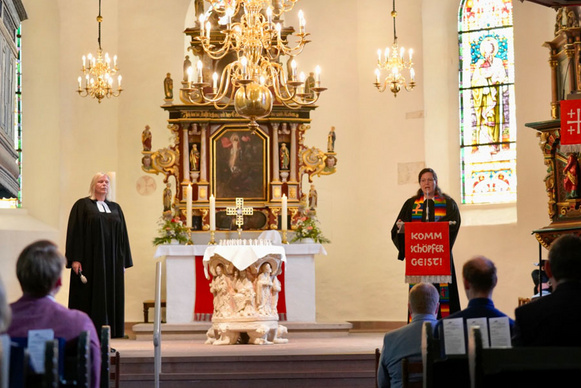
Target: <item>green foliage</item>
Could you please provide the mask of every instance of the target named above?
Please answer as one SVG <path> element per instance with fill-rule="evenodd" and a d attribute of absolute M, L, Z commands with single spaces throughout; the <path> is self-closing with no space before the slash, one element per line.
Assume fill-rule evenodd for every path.
<path fill-rule="evenodd" d="M 309 238 L 314 240 L 315 243 L 330 243 L 330 240 L 323 236 L 321 229 L 316 225 L 319 223 L 316 218 L 315 214 L 307 210 L 299 219 L 296 225 L 295 235 L 290 242 L 294 242 Z"/>
<path fill-rule="evenodd" d="M 160 236 L 153 239 L 153 245 L 170 244 L 174 240 L 178 241 L 180 244 L 184 244 L 189 241 L 188 228 L 183 225 L 182 221 L 174 217 L 161 217 L 159 223 L 160 227 L 158 231 Z"/>

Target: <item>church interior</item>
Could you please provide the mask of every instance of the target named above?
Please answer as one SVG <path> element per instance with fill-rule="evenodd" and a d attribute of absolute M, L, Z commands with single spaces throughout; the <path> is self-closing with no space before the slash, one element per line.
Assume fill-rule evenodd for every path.
<path fill-rule="evenodd" d="M 374 84 L 378 48 L 392 44 L 393 32 L 390 0 L 299 0 L 285 20 L 295 26 L 298 9 L 304 12 L 310 42 L 296 58 L 302 69 L 321 68 L 321 85 L 326 88 L 311 111 L 305 143 L 325 150 L 330 129 L 335 128 L 336 173 L 312 177 L 318 196 L 316 211 L 322 231 L 331 242 L 323 245 L 327 254 L 315 256 L 316 323 L 351 323 L 379 330 L 406 323 L 408 286 L 405 282 L 404 266 L 389 235 L 403 202 L 418 190 L 417 172 L 427 166 L 437 171 L 441 190 L 457 201 L 462 221 L 452 253 L 459 280 L 463 263 L 474 255 L 484 255 L 496 263 L 499 279 L 493 297 L 497 308 L 513 318 L 519 297 L 531 297 L 533 288 L 531 274 L 540 258 L 548 255 L 532 232 L 551 224 L 545 180 L 547 172 L 537 130 L 525 124 L 552 120 L 552 84 L 548 49 L 542 44 L 555 38 L 555 10 L 542 1 L 512 1 L 514 37 L 514 91 L 517 169 L 516 200 L 506 203 L 462 204 L 461 197 L 463 175 L 461 169 L 458 26 L 459 0 L 409 0 L 397 2 L 398 44 L 414 49 L 415 88 L 409 91 L 379 93 Z M 0 272 L 11 302 L 22 294 L 14 270 L 17 256 L 26 245 L 38 239 L 51 239 L 64 251 L 68 216 L 74 201 L 86 195 L 91 177 L 98 171 L 115 171 L 115 200 L 123 207 L 134 265 L 125 272 L 125 322 L 143 322 L 143 301 L 154 298 L 156 247 L 152 244 L 163 209 L 164 176 L 143 169 L 141 133 L 149 125 L 154 150 L 169 144 L 168 109 L 164 109 L 164 78 L 171 73 L 175 104 L 190 40 L 185 31 L 196 24 L 195 0 L 102 0 L 101 42 L 104 51 L 116 54 L 119 71 L 123 78 L 123 93 L 100 102 L 77 94 L 77 78 L 81 73 L 81 57 L 97 49 L 97 1 L 81 0 L 38 1 L 22 0 L 28 18 L 21 23 L 22 49 L 22 207 L 15 209 L 0 209 Z M 56 300 L 66 306 L 69 291 L 68 272 Z M 208 230 L 194 232 L 196 244 L 206 244 L 211 238 Z M 460 285 L 461 308 L 468 303 Z M 310 183 L 303 179 L 302 192 L 306 195 Z M 170 280 L 162 279 L 162 291 Z"/>

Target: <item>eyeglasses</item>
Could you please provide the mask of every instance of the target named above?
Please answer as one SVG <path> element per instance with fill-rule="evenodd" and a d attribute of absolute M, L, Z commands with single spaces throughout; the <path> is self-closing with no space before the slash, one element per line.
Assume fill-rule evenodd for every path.
<path fill-rule="evenodd" d="M 430 183 L 435 181 L 435 179 L 431 178 L 423 178 L 425 179 L 421 179 L 420 182 L 421 183 L 423 183 L 430 182 Z"/>

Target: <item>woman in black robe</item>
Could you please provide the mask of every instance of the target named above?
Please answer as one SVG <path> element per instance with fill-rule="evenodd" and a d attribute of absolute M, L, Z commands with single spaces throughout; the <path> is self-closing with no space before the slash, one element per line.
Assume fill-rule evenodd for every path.
<path fill-rule="evenodd" d="M 432 222 L 455 221 L 449 227 L 450 251 L 450 261 L 452 282 L 443 287 L 439 284 L 434 284 L 440 293 L 440 305 L 438 316 L 440 318 L 461 310 L 457 282 L 452 254 L 452 248 L 458 233 L 461 221 L 459 210 L 457 205 L 453 199 L 447 195 L 442 193 L 437 183 L 437 176 L 434 170 L 430 168 L 423 168 L 418 175 L 418 182 L 420 186 L 416 195 L 408 199 L 404 204 L 391 231 L 392 240 L 399 252 L 398 259 L 403 261 L 405 257 L 405 235 L 403 227 L 406 222 Z"/>
<path fill-rule="evenodd" d="M 81 198 L 74 204 L 69 217 L 66 246 L 67 268 L 71 268 L 69 300 L 69 308 L 84 311 L 90 316 L 98 332 L 104 324 L 111 326 L 111 337 L 116 338 L 124 338 L 124 271 L 133 265 L 126 226 L 122 210 L 118 204 L 107 200 L 109 189 L 109 177 L 103 173 L 97 173 L 92 179 L 90 187 L 90 197 Z"/>

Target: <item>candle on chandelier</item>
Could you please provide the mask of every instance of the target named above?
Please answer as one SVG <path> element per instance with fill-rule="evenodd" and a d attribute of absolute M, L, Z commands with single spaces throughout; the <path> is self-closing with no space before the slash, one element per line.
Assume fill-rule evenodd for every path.
<path fill-rule="evenodd" d="M 193 227 L 192 226 L 192 194 L 192 187 L 189 183 L 186 189 L 186 226 L 189 228 Z"/>
<path fill-rule="evenodd" d="M 83 66 L 83 70 L 85 69 L 86 63 L 86 58 L 83 54 L 82 58 Z"/>
<path fill-rule="evenodd" d="M 213 74 L 213 90 L 215 94 L 217 90 L 217 85 L 218 75 L 215 71 Z"/>
<path fill-rule="evenodd" d="M 242 68 L 241 70 L 242 74 L 242 78 L 245 79 L 246 79 L 247 67 L 247 59 L 246 57 L 242 57 L 241 60 L 241 64 Z"/>
<path fill-rule="evenodd" d="M 203 65 L 201 60 L 197 62 L 198 76 L 198 81 L 199 83 L 203 83 L 203 70 L 202 72 Z"/>
<path fill-rule="evenodd" d="M 228 6 L 226 9 L 227 25 L 227 29 L 230 30 L 231 20 L 231 19 L 233 15 L 234 11 L 232 8 L 233 7 Z"/>
<path fill-rule="evenodd" d="M 117 55 L 114 55 L 113 60 L 114 66 L 116 69 L 117 65 Z"/>
<path fill-rule="evenodd" d="M 106 53 L 105 56 L 105 61 L 108 67 L 110 66 L 110 61 L 111 61 L 108 53 Z"/>
<path fill-rule="evenodd" d="M 412 83 L 415 79 L 415 72 L 413 68 L 410 68 L 410 76 Z"/>
<path fill-rule="evenodd" d="M 199 15 L 200 32 L 200 36 L 204 36 L 204 27 L 205 17 L 203 13 Z"/>
<path fill-rule="evenodd" d="M 413 49 L 410 48 L 409 51 L 409 60 L 411 64 L 412 60 Z"/>
<path fill-rule="evenodd" d="M 405 50 L 403 46 L 400 50 L 400 58 L 404 59 L 403 58 Z"/>
<path fill-rule="evenodd" d="M 281 24 L 279 23 L 278 22 L 275 26 L 275 28 L 277 32 L 278 40 L 282 39 L 281 38 Z"/>
<path fill-rule="evenodd" d="M 378 62 L 381 62 L 381 56 L 382 52 L 381 49 L 379 49 L 377 50 Z"/>
<path fill-rule="evenodd" d="M 295 60 L 293 59 L 291 62 L 291 80 L 296 80 L 296 75 L 297 65 Z"/>
<path fill-rule="evenodd" d="M 82 86 L 82 81 L 81 83 L 82 79 L 80 75 L 78 78 L 78 86 L 79 90 L 80 90 Z"/>
<path fill-rule="evenodd" d="M 215 203 L 215 198 L 213 194 L 210 197 L 210 210 L 209 208 L 210 216 L 210 229 L 211 231 L 215 231 L 216 230 L 215 221 L 216 212 Z"/>
<path fill-rule="evenodd" d="M 122 77 L 120 74 L 118 77 L 118 89 L 121 89 L 121 85 Z"/>
<path fill-rule="evenodd" d="M 206 35 L 207 39 L 210 39 L 211 24 L 209 20 L 206 24 Z"/>
<path fill-rule="evenodd" d="M 267 16 L 267 20 L 268 24 L 266 28 L 268 31 L 270 28 L 270 26 L 272 22 L 272 8 L 273 7 L 269 6 L 266 11 Z"/>
<path fill-rule="evenodd" d="M 287 198 L 286 194 L 283 194 L 282 199 L 281 219 L 281 230 L 286 231 L 288 222 Z"/>
<path fill-rule="evenodd" d="M 384 54 L 385 61 L 387 62 L 389 58 L 390 52 L 390 51 L 389 47 L 386 47 Z"/>
<path fill-rule="evenodd" d="M 300 34 L 304 34 L 306 21 L 302 10 L 299 10 L 298 14 L 299 22 L 299 32 Z"/>
<path fill-rule="evenodd" d="M 380 71 L 379 69 L 375 69 L 376 83 L 379 84 L 380 82 Z"/>
<path fill-rule="evenodd" d="M 189 66 L 187 69 L 187 80 L 188 84 L 190 84 L 192 79 L 193 74 L 193 70 L 194 71 L 192 66 Z"/>

